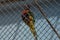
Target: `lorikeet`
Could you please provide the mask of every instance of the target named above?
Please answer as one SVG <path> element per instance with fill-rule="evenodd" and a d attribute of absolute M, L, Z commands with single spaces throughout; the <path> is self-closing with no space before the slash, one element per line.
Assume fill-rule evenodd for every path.
<path fill-rule="evenodd" d="M 31 32 L 33 35 L 35 39 L 36 40 L 37 40 L 37 35 L 36 31 L 34 27 L 34 24 L 35 22 L 33 13 L 28 9 L 26 9 L 22 11 L 22 19 L 29 27 L 31 31 Z"/>

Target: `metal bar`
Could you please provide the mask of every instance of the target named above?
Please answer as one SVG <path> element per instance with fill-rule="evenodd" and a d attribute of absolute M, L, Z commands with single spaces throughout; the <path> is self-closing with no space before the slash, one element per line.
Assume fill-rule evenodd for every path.
<path fill-rule="evenodd" d="M 37 3 L 38 1 L 39 0 L 34 0 L 34 2 L 41 13 L 43 17 L 44 15 L 44 17 L 50 26 L 56 34 L 60 40 L 60 36 L 56 30 L 52 25 L 48 19 L 45 12 L 43 10 L 41 6 Z"/>

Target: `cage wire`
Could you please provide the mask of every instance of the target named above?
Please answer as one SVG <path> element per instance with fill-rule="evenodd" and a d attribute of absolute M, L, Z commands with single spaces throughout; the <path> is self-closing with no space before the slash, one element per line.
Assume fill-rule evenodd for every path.
<path fill-rule="evenodd" d="M 35 1 L 31 0 L 11 0 L 13 1 L 9 0 L 0 0 L 0 40 L 34 40 L 34 38 L 30 30 L 29 29 L 29 28 L 23 21 L 21 17 L 21 12 L 24 8 L 21 6 L 24 5 L 29 4 L 30 6 L 30 10 L 34 13 L 35 23 L 35 28 L 37 32 L 38 38 L 38 40 L 60 40 L 59 38 L 53 30 L 49 24 L 44 17 L 43 15 L 42 17 L 42 15 L 38 8 L 35 4 L 32 3 Z M 60 0 L 38 0 L 38 3 L 42 8 L 47 16 L 48 19 L 59 35 L 60 35 Z"/>

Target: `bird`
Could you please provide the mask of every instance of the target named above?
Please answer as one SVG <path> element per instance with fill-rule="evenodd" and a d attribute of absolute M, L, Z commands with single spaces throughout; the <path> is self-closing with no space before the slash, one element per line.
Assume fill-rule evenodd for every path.
<path fill-rule="evenodd" d="M 34 26 L 35 22 L 34 15 L 29 9 L 29 8 L 26 7 L 23 11 L 22 9 L 22 16 L 21 14 L 22 19 L 26 24 L 27 25 L 29 26 L 30 30 L 33 35 L 35 40 L 37 40 L 37 34 L 36 30 Z"/>

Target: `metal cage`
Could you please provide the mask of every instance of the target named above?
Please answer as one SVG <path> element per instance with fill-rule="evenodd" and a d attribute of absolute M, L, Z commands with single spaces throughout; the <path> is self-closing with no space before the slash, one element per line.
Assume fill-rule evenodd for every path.
<path fill-rule="evenodd" d="M 37 32 L 38 38 L 38 40 L 60 40 L 60 38 L 59 38 L 51 27 L 49 23 L 47 22 L 45 18 L 41 13 L 39 10 L 39 8 L 35 5 L 33 0 L 0 0 L 0 40 L 34 40 L 34 39 L 31 32 L 30 32 L 29 28 L 23 21 L 21 17 L 21 12 L 24 8 L 21 6 L 24 5 L 29 4 L 30 6 L 30 10 L 34 13 L 35 23 L 35 27 Z M 39 7 L 40 6 L 41 6 L 45 13 L 47 18 L 50 22 L 57 32 L 60 37 L 60 0 L 38 0 Z"/>

